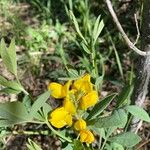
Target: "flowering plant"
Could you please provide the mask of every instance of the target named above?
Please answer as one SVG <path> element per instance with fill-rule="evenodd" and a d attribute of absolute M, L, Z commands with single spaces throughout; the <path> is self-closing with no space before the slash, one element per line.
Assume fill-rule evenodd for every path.
<path fill-rule="evenodd" d="M 53 96 L 56 100 L 58 99 L 62 101 L 62 106 L 59 107 L 55 109 L 50 113 L 49 117 L 49 121 L 53 126 L 57 128 L 61 128 L 65 126 L 71 126 L 73 125 L 75 130 L 79 132 L 81 142 L 92 143 L 94 140 L 94 136 L 87 127 L 86 122 L 83 118 L 85 113 L 87 109 L 93 106 L 97 103 L 98 99 L 98 94 L 90 80 L 91 77 L 88 73 L 80 78 L 74 81 L 69 81 L 64 85 L 63 85 L 53 82 L 49 84 L 48 88 L 51 92 L 52 98 Z"/>

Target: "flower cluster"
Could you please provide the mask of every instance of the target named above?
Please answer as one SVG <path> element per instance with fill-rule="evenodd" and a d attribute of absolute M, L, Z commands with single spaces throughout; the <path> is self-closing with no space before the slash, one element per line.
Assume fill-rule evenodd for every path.
<path fill-rule="evenodd" d="M 89 74 L 87 74 L 82 77 L 74 81 L 69 81 L 64 85 L 62 85 L 58 83 L 53 82 L 49 84 L 48 88 L 51 92 L 53 98 L 62 100 L 62 106 L 52 111 L 49 116 L 49 121 L 53 126 L 57 128 L 61 128 L 65 126 L 72 126 L 73 123 L 74 125 L 75 130 L 79 132 L 80 136 L 80 141 L 82 142 L 91 143 L 94 141 L 94 137 L 93 135 L 87 128 L 86 122 L 82 119 L 83 114 L 89 107 L 93 106 L 97 103 L 98 99 L 98 95 L 96 90 L 94 90 L 94 87 L 90 80 L 90 78 L 91 78 Z"/>

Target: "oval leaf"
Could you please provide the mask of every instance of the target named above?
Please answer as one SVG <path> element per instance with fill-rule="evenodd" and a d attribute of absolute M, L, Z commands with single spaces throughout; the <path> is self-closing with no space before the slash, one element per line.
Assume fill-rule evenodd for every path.
<path fill-rule="evenodd" d="M 102 128 L 115 127 L 122 127 L 120 128 L 124 127 L 127 121 L 127 115 L 123 109 L 118 109 L 120 110 L 115 110 L 112 115 L 105 117 L 93 120 L 92 119 L 89 123 L 89 125 L 92 125 L 98 128 Z"/>
<path fill-rule="evenodd" d="M 117 143 L 122 145 L 126 147 L 132 147 L 139 143 L 141 140 L 141 139 L 138 135 L 131 132 L 125 132 L 127 133 L 123 133 L 115 136 L 108 139 L 109 141 Z"/>
<path fill-rule="evenodd" d="M 144 121 L 150 122 L 150 118 L 147 112 L 143 109 L 142 108 L 135 105 L 129 105 L 131 106 L 127 106 L 124 108 L 134 116 Z"/>

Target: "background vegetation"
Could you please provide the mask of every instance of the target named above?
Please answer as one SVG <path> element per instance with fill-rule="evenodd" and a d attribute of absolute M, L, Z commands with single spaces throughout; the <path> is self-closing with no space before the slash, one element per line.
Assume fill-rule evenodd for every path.
<path fill-rule="evenodd" d="M 17 55 L 18 77 L 24 87 L 32 97 L 32 103 L 37 96 L 47 90 L 47 86 L 50 82 L 54 81 L 62 83 L 69 78 L 74 79 L 88 72 L 92 77 L 92 81 L 96 86 L 99 91 L 101 99 L 113 93 L 119 93 L 119 96 L 110 103 L 104 112 L 104 114 L 112 111 L 117 106 L 118 107 L 130 103 L 130 97 L 132 92 L 136 68 L 137 55 L 128 49 L 114 24 L 105 4 L 102 0 L 98 1 L 94 0 L 39 0 L 0 0 L 0 35 L 5 41 L 8 46 L 13 38 L 15 38 Z M 26 143 L 33 144 L 32 140 L 39 144 L 44 149 L 49 149 L 51 145 L 55 149 L 59 149 L 67 143 L 60 141 L 52 132 L 48 131 L 46 126 L 31 124 L 29 123 L 25 125 L 16 125 L 8 128 L 2 127 L 0 130 L 0 137 L 4 135 L 8 138 L 2 138 L 1 147 L 8 149 L 19 149 L 21 144 L 22 149 L 26 149 Z M 137 30 L 134 15 L 136 12 L 139 29 L 141 24 L 142 1 L 126 1 L 121 1 L 113 1 L 113 4 L 122 25 L 132 41 L 135 41 L 137 37 Z M 19 100 L 20 102 L 24 101 L 26 105 L 30 105 L 27 100 L 27 96 L 23 93 L 15 94 L 7 94 L 1 90 L 0 97 L 0 101 L 3 102 Z M 148 144 L 143 142 L 149 140 L 149 125 L 145 122 L 139 132 L 142 138 L 142 142 L 135 147 L 138 149 L 149 150 Z M 7 68 L 3 66 L 2 59 L 0 59 L 0 74 L 9 80 L 13 80 L 16 78 L 5 69 Z M 114 149 L 119 145 L 109 144 L 109 142 L 105 145 L 105 149 Z M 99 149 L 99 142 L 103 142 L 103 140 L 93 144 L 95 149 Z M 150 103 L 147 99 L 145 107 L 147 111 Z M 49 99 L 48 102 L 52 105 L 56 105 Z M 140 46 L 140 39 L 136 44 Z M 96 132 L 101 135 L 103 131 Z M 120 128 L 117 132 L 118 133 L 122 132 Z M 41 129 L 41 133 L 36 131 Z"/>

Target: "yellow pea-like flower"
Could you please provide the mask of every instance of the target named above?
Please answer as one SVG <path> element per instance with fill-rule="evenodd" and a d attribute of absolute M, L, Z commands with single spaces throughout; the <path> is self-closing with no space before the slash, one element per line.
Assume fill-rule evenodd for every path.
<path fill-rule="evenodd" d="M 96 91 L 93 91 L 89 93 L 82 97 L 80 101 L 80 105 L 79 103 L 81 109 L 85 110 L 90 107 L 95 105 L 97 103 L 98 99 L 98 95 Z"/>
<path fill-rule="evenodd" d="M 65 98 L 63 102 L 63 106 L 65 110 L 69 112 L 69 113 L 73 115 L 76 114 L 76 108 L 74 104 L 69 98 Z"/>
<path fill-rule="evenodd" d="M 56 98 L 57 99 L 64 98 L 67 94 L 69 90 L 71 83 L 71 81 L 68 81 L 64 86 L 58 83 L 54 82 L 50 83 L 48 86 L 48 90 L 52 91 L 51 92 L 52 97 Z"/>
<path fill-rule="evenodd" d="M 78 131 L 86 129 L 87 125 L 86 127 L 86 122 L 82 119 L 77 120 L 74 124 L 74 128 Z"/>
<path fill-rule="evenodd" d="M 83 92 L 84 93 L 88 93 L 92 91 L 93 89 L 93 85 L 90 81 L 91 76 L 88 74 L 86 74 L 86 75 L 82 77 L 75 81 L 74 80 L 73 88 L 78 90 L 79 91 Z"/>
<path fill-rule="evenodd" d="M 66 111 L 64 107 L 60 107 L 58 108 L 57 108 L 51 113 L 49 117 L 49 121 L 53 126 L 57 128 L 61 128 L 67 125 L 67 126 L 71 126 L 72 124 L 72 118 L 71 114 L 67 111 Z"/>
<path fill-rule="evenodd" d="M 80 133 L 80 141 L 83 142 L 90 144 L 90 143 L 94 142 L 94 136 L 89 130 L 85 129 L 86 130 L 81 130 Z"/>

